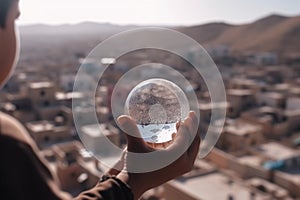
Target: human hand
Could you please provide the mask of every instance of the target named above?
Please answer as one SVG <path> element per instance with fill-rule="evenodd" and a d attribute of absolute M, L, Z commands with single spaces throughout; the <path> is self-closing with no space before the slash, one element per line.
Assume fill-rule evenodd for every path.
<path fill-rule="evenodd" d="M 118 123 L 125 132 L 130 134 L 126 134 L 127 138 L 127 149 L 125 149 L 121 159 L 117 164 L 119 169 L 124 168 L 121 172 L 117 169 L 111 169 L 109 173 L 112 175 L 116 175 L 119 179 L 130 186 L 134 195 L 135 199 L 138 199 L 145 191 L 158 186 L 172 179 L 182 175 L 190 171 L 192 168 L 198 152 L 200 143 L 200 137 L 198 133 L 197 135 L 198 121 L 194 112 L 190 112 L 188 117 L 179 125 L 177 134 L 172 144 L 166 148 L 161 150 L 157 150 L 149 146 L 145 142 L 141 137 L 135 122 L 128 116 L 122 116 L 118 118 Z M 139 172 L 131 172 L 132 166 L 136 167 L 146 160 L 140 160 L 134 159 L 131 155 L 131 153 L 139 153 L 141 154 L 154 152 L 152 151 L 157 151 L 161 155 L 167 156 L 170 155 L 179 155 L 178 158 L 169 164 L 163 167 L 153 171 Z M 194 141 L 190 141 L 192 137 Z M 186 150 L 182 148 L 187 147 Z"/>

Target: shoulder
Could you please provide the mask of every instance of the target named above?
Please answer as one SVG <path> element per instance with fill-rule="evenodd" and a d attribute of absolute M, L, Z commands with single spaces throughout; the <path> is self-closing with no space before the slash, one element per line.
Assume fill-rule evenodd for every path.
<path fill-rule="evenodd" d="M 0 112 L 0 120 L 1 134 L 8 136 L 20 141 L 27 143 L 31 145 L 34 145 L 34 143 L 32 139 L 25 128 L 18 120 L 11 116 L 4 113 Z"/>

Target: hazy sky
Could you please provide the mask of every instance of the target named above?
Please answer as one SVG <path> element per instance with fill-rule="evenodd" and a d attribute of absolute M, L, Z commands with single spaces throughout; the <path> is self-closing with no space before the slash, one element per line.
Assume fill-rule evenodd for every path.
<path fill-rule="evenodd" d="M 242 23 L 251 22 L 259 18 L 272 13 L 278 13 L 286 15 L 300 15 L 300 0 L 20 0 L 21 4 L 21 10 L 22 14 L 19 21 L 20 24 L 29 24 L 38 23 L 53 24 L 76 23 L 86 21 L 106 22 L 120 24 L 133 24 L 156 25 L 184 25 L 201 24 L 214 21 L 223 21 L 231 23 Z"/>

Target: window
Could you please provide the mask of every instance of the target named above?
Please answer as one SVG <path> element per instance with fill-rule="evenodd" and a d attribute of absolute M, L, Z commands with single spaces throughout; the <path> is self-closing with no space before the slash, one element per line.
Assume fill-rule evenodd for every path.
<path fill-rule="evenodd" d="M 40 90 L 40 96 L 43 97 L 47 94 L 46 93 L 43 89 L 41 92 Z"/>
<path fill-rule="evenodd" d="M 256 145 L 256 140 L 254 139 L 252 139 L 250 143 L 251 146 Z"/>
<path fill-rule="evenodd" d="M 43 105 L 46 107 L 50 105 L 50 102 L 48 101 L 44 101 Z"/>
<path fill-rule="evenodd" d="M 267 192 L 267 188 L 263 185 L 259 185 L 258 184 L 257 189 L 265 193 Z"/>
<path fill-rule="evenodd" d="M 50 139 L 49 136 L 45 136 L 44 139 L 45 142 L 49 142 Z"/>

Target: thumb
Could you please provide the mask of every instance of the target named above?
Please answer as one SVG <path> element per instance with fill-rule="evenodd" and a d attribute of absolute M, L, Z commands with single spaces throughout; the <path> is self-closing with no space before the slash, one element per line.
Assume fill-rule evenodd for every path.
<path fill-rule="evenodd" d="M 142 138 L 137 126 L 136 125 L 135 121 L 129 116 L 125 115 L 121 115 L 117 120 L 119 127 L 125 132 L 127 140 L 127 149 L 129 152 L 140 153 L 145 152 L 147 148 L 146 149 L 146 144 Z"/>

